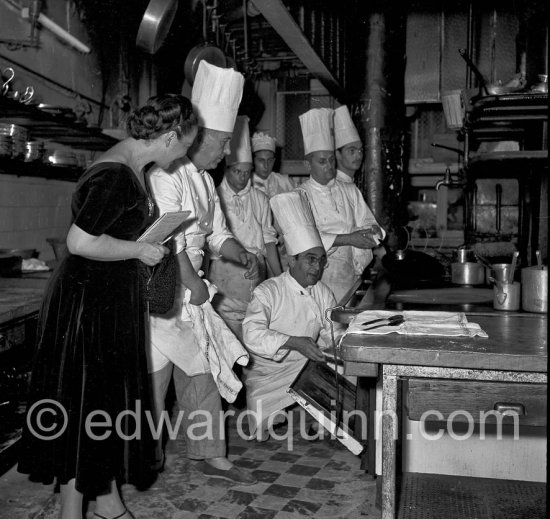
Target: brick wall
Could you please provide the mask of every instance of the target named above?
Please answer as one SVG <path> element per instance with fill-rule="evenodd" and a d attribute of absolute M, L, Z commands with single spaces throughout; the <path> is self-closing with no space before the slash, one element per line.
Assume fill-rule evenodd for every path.
<path fill-rule="evenodd" d="M 45 239 L 51 237 L 65 237 L 70 224 L 70 209 L 71 197 L 76 185 L 75 183 L 41 178 L 19 177 L 8 175 L 0 175 L 0 248 L 34 248 L 40 251 L 39 259 L 46 261 L 54 258 L 53 250 Z"/>

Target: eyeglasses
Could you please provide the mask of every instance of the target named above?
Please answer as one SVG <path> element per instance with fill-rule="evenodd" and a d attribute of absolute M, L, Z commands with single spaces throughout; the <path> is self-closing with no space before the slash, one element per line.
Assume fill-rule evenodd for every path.
<path fill-rule="evenodd" d="M 307 254 L 309 255 L 301 256 L 305 260 L 308 265 L 312 267 L 317 265 L 321 268 L 325 267 L 327 264 L 327 260 L 326 256 L 319 257 L 312 255 Z M 299 254 L 298 257 L 300 257 Z"/>

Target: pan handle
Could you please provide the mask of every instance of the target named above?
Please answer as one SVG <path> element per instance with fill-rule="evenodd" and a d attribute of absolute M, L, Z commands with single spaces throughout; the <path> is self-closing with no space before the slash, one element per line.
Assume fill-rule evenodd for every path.
<path fill-rule="evenodd" d="M 476 66 L 468 55 L 465 49 L 461 48 L 458 51 L 461 56 L 465 61 L 470 68 L 474 73 L 479 83 L 479 96 L 483 96 L 483 93 L 488 96 L 490 94 L 487 87 L 487 82 L 483 75 Z"/>

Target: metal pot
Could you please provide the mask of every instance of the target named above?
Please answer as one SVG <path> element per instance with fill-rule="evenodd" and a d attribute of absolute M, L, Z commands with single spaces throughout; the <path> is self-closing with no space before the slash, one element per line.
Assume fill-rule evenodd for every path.
<path fill-rule="evenodd" d="M 187 82 L 192 86 L 200 63 L 203 60 L 211 64 L 223 68 L 227 66 L 226 57 L 223 51 L 214 45 L 205 42 L 192 48 L 187 57 L 184 66 L 184 72 Z"/>
<path fill-rule="evenodd" d="M 534 266 L 521 269 L 521 273 L 522 295 L 521 300 L 523 310 L 530 312 L 546 313 L 548 310 L 548 269 L 544 266 Z"/>
<path fill-rule="evenodd" d="M 136 46 L 147 53 L 155 54 L 163 43 L 173 22 L 178 6 L 178 0 L 150 0 L 148 6 L 140 24 L 136 40 Z"/>
<path fill-rule="evenodd" d="M 471 100 L 473 102 L 478 99 L 485 96 L 506 94 L 520 90 L 524 85 L 520 85 L 508 86 L 494 85 L 488 82 L 468 55 L 465 49 L 459 49 L 459 53 L 473 72 L 479 83 L 479 94 Z"/>
<path fill-rule="evenodd" d="M 451 280 L 453 284 L 466 285 L 480 285 L 485 283 L 485 269 L 483 265 L 479 263 L 469 262 L 465 262 L 461 263 L 451 263 Z"/>

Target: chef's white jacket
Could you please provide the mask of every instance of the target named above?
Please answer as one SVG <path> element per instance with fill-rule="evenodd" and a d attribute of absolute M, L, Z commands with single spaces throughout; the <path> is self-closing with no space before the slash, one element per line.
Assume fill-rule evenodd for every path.
<path fill-rule="evenodd" d="M 314 217 L 319 232 L 328 257 L 328 263 L 324 270 L 321 280 L 331 289 L 338 302 L 344 296 L 363 272 L 366 267 L 374 258 L 371 249 L 361 249 L 350 246 L 332 247 L 337 235 L 352 233 L 357 230 L 367 228 L 374 224 L 379 225 L 355 183 L 345 183 L 335 179 L 331 180 L 327 185 L 322 185 L 310 177 L 297 188 L 306 192 Z M 382 239 L 386 236 L 382 228 Z"/>
<path fill-rule="evenodd" d="M 354 179 L 347 174 L 342 171 L 338 169 L 336 171 L 336 179 L 345 183 L 354 183 Z"/>
<path fill-rule="evenodd" d="M 154 168 L 149 175 L 149 187 L 161 214 L 171 211 L 191 211 L 188 219 L 184 225 L 184 230 L 175 236 L 176 254 L 185 250 L 197 273 L 202 265 L 203 251 L 206 245 L 215 253 L 219 253 L 220 248 L 225 241 L 233 236 L 227 226 L 212 177 L 205 170 L 199 170 L 187 157 L 172 164 L 170 170 L 164 170 L 158 167 Z M 169 317 L 150 315 L 150 325 L 149 372 L 155 372 L 162 368 L 171 361 L 189 375 L 194 375 L 209 372 L 209 363 L 197 344 L 192 332 L 191 318 L 183 306 L 186 287 L 178 281 L 176 292 L 175 309 Z"/>
<path fill-rule="evenodd" d="M 277 234 L 273 224 L 269 201 L 266 194 L 251 186 L 250 180 L 246 187 L 237 193 L 230 187 L 225 177 L 217 189 L 221 207 L 231 231 L 237 239 L 250 253 L 266 255 L 266 243 L 277 243 Z"/>
<path fill-rule="evenodd" d="M 266 194 L 269 199 L 278 194 L 291 191 L 294 189 L 294 185 L 288 176 L 272 171 L 265 181 L 257 175 L 252 174 L 252 180 L 253 186 Z"/>
<path fill-rule="evenodd" d="M 295 403 L 286 391 L 307 361 L 301 353 L 281 348 L 291 336 L 310 336 L 323 350 L 332 345 L 330 323 L 323 317 L 326 309 L 335 306 L 335 299 L 329 288 L 321 282 L 304 289 L 291 275 L 288 270 L 276 277 L 266 280 L 255 289 L 243 323 L 243 334 L 245 345 L 251 354 L 251 362 L 244 372 L 251 434 L 272 414 Z M 341 325 L 334 323 L 337 336 L 341 334 Z"/>

